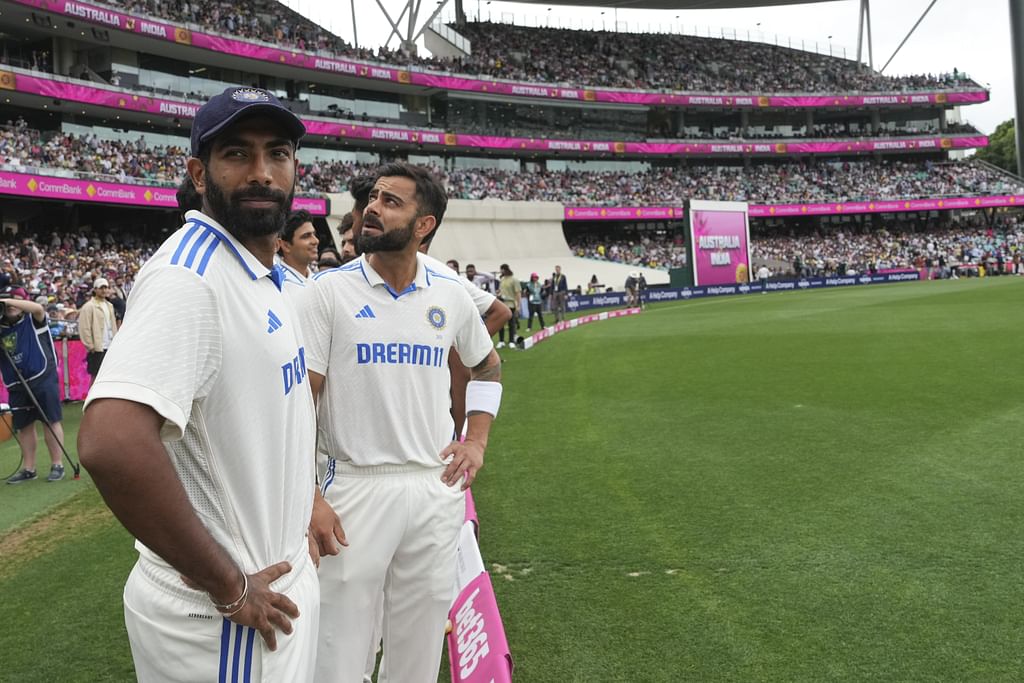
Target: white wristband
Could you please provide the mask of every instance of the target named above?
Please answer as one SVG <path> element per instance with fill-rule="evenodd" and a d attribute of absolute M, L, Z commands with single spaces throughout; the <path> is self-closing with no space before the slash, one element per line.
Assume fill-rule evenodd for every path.
<path fill-rule="evenodd" d="M 465 402 L 466 406 L 466 414 L 470 415 L 475 412 L 484 412 L 496 417 L 498 413 L 502 395 L 502 383 L 493 381 L 471 380 L 467 385 Z"/>

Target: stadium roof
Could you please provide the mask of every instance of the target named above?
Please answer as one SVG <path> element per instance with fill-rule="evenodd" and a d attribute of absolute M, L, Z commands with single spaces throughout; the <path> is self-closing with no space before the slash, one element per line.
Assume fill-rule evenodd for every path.
<path fill-rule="evenodd" d="M 528 4 L 588 7 L 603 7 L 621 9 L 687 10 L 697 10 L 764 7 L 769 6 L 834 2 L 838 0 L 626 0 L 622 1 L 606 0 L 518 0 Z"/>

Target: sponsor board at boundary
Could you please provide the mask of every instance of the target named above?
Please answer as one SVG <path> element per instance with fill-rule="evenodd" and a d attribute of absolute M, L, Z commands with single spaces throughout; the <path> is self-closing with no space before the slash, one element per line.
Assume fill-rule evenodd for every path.
<path fill-rule="evenodd" d="M 523 340 L 523 349 L 530 349 L 536 344 L 564 331 L 586 324 L 624 316 L 635 315 L 641 313 L 641 308 L 633 307 L 581 316 L 573 319 L 560 321 L 551 326 L 545 328 Z M 596 300 L 600 303 L 592 303 L 584 308 L 624 305 L 624 294 L 613 294 L 595 295 L 583 297 L 592 300 Z M 579 308 L 570 306 L 574 311 Z"/>
<path fill-rule="evenodd" d="M 641 296 L 645 302 L 656 302 L 686 300 L 700 298 L 766 292 L 787 291 L 888 283 L 921 280 L 921 273 L 914 271 L 883 274 L 827 277 L 823 278 L 807 278 L 796 280 L 776 281 L 680 288 L 666 289 L 648 289 Z M 574 296 L 567 301 L 567 310 L 576 311 L 600 307 L 625 306 L 625 292 L 604 293 L 606 294 Z"/>

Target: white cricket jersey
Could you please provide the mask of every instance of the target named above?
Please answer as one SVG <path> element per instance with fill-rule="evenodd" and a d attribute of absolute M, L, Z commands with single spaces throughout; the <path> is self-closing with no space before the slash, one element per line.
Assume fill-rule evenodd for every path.
<path fill-rule="evenodd" d="M 281 293 L 282 271 L 267 268 L 216 221 L 197 211 L 188 211 L 185 225 L 167 240 L 141 270 L 128 301 L 123 325 L 113 340 L 85 405 L 102 398 L 126 399 L 148 405 L 165 419 L 160 435 L 192 505 L 208 530 L 248 574 L 304 552 L 315 480 L 315 414 L 306 376 L 306 362 L 301 330 L 290 301 Z M 139 542 L 140 555 L 166 567 L 166 563 Z"/>
<path fill-rule="evenodd" d="M 312 277 L 306 277 L 293 268 L 284 263 L 283 260 L 277 259 L 277 264 L 281 269 L 284 275 L 282 286 L 282 291 L 291 301 L 293 308 L 298 309 L 306 288 L 308 284 L 312 281 Z"/>
<path fill-rule="evenodd" d="M 470 295 L 480 315 L 486 314 L 490 307 L 496 299 L 494 296 L 477 286 L 466 278 L 460 277 L 458 273 L 453 270 L 444 263 L 433 257 L 423 254 L 422 259 L 425 265 L 432 270 L 442 274 L 453 278 L 462 283 L 464 287 Z"/>
<path fill-rule="evenodd" d="M 316 284 L 305 299 L 302 317 L 306 330 L 308 368 L 326 377 L 319 405 L 321 443 L 332 458 L 362 466 L 410 463 L 433 467 L 441 465 L 440 453 L 452 440 L 454 424 L 450 414 L 449 350 L 454 345 L 466 367 L 478 366 L 494 348 L 478 311 L 459 279 L 430 267 L 423 255 L 417 255 L 417 272 L 413 283 L 401 293 L 392 290 L 364 257 L 315 276 Z"/>

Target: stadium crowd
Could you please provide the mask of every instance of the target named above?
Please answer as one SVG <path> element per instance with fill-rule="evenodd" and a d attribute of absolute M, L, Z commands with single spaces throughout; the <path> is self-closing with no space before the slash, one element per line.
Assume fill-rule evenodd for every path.
<path fill-rule="evenodd" d="M 157 243 L 149 243 L 127 231 L 116 234 L 110 233 L 62 232 L 55 230 L 46 234 L 24 236 L 5 233 L 0 239 L 0 280 L 24 289 L 28 296 L 46 307 L 54 331 L 63 337 L 78 334 L 76 325 L 78 310 L 91 297 L 94 281 L 100 277 L 106 278 L 111 286 L 111 300 L 119 317 L 123 315 L 125 301 L 138 271 L 156 248 Z"/>
<path fill-rule="evenodd" d="M 830 230 L 817 229 L 810 232 L 779 234 L 776 227 L 752 225 L 751 254 L 755 267 L 767 263 L 774 278 L 809 277 L 860 274 L 895 269 L 930 269 L 933 277 L 952 277 L 959 269 L 975 272 L 980 264 L 991 274 L 1014 271 L 1014 264 L 1021 264 L 1024 256 L 1024 217 L 1001 217 L 990 227 L 979 217 L 940 218 L 927 221 L 905 220 L 888 221 L 883 224 L 846 225 Z M 606 233 L 573 236 L 568 239 L 571 249 L 580 257 L 666 270 L 687 265 L 681 234 L 644 234 L 624 237 Z M 1017 271 L 1024 275 L 1024 265 L 1019 265 Z"/>
<path fill-rule="evenodd" d="M 0 127 L 0 167 L 17 172 L 25 172 L 33 169 L 59 175 L 74 175 L 125 183 L 146 183 L 172 185 L 185 174 L 185 162 L 188 156 L 184 146 L 149 145 L 142 135 L 135 142 L 104 139 L 93 133 L 83 137 L 68 133 L 48 134 L 27 127 L 22 119 Z"/>
<path fill-rule="evenodd" d="M 642 234 L 618 239 L 609 234 L 595 235 L 581 235 L 568 240 L 570 248 L 577 257 L 588 258 L 622 264 L 640 266 L 655 269 L 667 270 L 686 266 L 686 251 L 681 235 L 677 234 L 672 236 Z"/>
<path fill-rule="evenodd" d="M 702 92 L 752 92 L 897 91 L 952 87 L 965 78 L 957 71 L 943 75 L 885 76 L 849 60 L 759 43 L 669 34 L 648 34 L 524 27 L 488 22 L 461 25 L 454 28 L 472 42 L 473 54 L 454 64 L 454 70 L 509 79 L 624 88 L 647 88 Z"/>
<path fill-rule="evenodd" d="M 942 196 L 1020 192 L 1024 189 L 997 171 L 972 163 L 929 164 L 850 162 L 839 164 L 800 165 L 796 164 L 767 164 L 743 168 L 719 166 L 693 166 L 673 168 L 654 168 L 640 173 L 576 171 L 521 173 L 491 169 L 461 169 L 448 172 L 446 179 L 451 196 L 469 199 L 495 198 L 505 200 L 559 201 L 567 205 L 623 206 L 663 205 L 689 198 L 762 203 L 841 202 L 880 198 L 903 199 Z"/>
<path fill-rule="evenodd" d="M 951 277 L 959 266 L 968 266 L 974 270 L 981 264 L 992 274 L 1006 271 L 1024 255 L 1024 221 L 1018 217 L 1000 219 L 992 226 L 987 226 L 979 216 L 951 219 L 945 217 L 921 223 L 907 220 L 892 221 L 884 226 L 864 233 L 851 232 L 844 228 L 798 235 L 752 235 L 752 246 L 756 259 L 788 264 L 781 274 L 809 277 L 825 275 L 841 275 L 902 268 L 929 269 L 935 277 Z"/>
<path fill-rule="evenodd" d="M 949 123 L 943 131 L 934 125 L 907 125 L 899 127 L 883 127 L 871 132 L 865 123 L 861 128 L 844 124 L 815 124 L 810 130 L 805 126 L 794 126 L 787 129 L 747 128 L 717 126 L 713 127 L 688 126 L 677 130 L 673 128 L 669 117 L 645 117 L 634 112 L 580 111 L 564 109 L 547 118 L 544 106 L 523 105 L 507 113 L 496 110 L 497 115 L 482 122 L 471 109 L 466 115 L 450 110 L 445 126 L 449 132 L 493 136 L 583 140 L 645 141 L 680 140 L 715 140 L 739 142 L 748 140 L 849 139 L 978 134 L 978 130 L 970 124 Z"/>
<path fill-rule="evenodd" d="M 524 27 L 493 22 L 472 22 L 452 27 L 471 41 L 472 54 L 457 59 L 422 57 L 382 48 L 375 51 L 357 48 L 279 3 L 271 0 L 198 2 L 185 0 L 106 0 L 105 4 L 136 15 L 143 14 L 175 23 L 192 23 L 213 31 L 302 50 L 331 52 L 342 57 L 531 82 L 559 83 L 577 87 L 594 86 L 703 92 L 888 92 L 947 88 L 974 83 L 958 72 L 889 77 L 849 60 L 766 44 L 671 34 L 648 34 Z"/>
<path fill-rule="evenodd" d="M 870 199 L 898 199 L 981 194 L 1023 193 L 1024 188 L 997 171 L 975 163 L 850 162 L 839 164 L 763 164 L 747 168 L 715 166 L 660 167 L 641 172 L 557 171 L 520 172 L 492 169 L 432 169 L 442 178 L 452 198 L 545 201 L 559 201 L 569 205 L 660 205 L 689 198 L 769 203 L 842 202 Z M 0 169 L 42 172 L 126 182 L 174 185 L 185 173 L 185 149 L 177 146 L 148 145 L 143 135 L 134 141 L 106 140 L 93 133 L 83 137 L 68 133 L 44 134 L 17 121 L 0 128 Z M 352 177 L 367 171 L 371 166 L 349 162 L 326 162 L 316 158 L 299 166 L 298 192 L 345 192 Z"/>
<path fill-rule="evenodd" d="M 272 1 L 236 2 L 223 0 L 104 0 L 106 4 L 134 15 L 144 14 L 173 23 L 195 24 L 205 29 L 243 39 L 258 40 L 300 50 L 316 51 L 323 50 L 371 59 L 373 53 L 356 51 L 345 41 L 309 21 L 281 3 Z"/>

